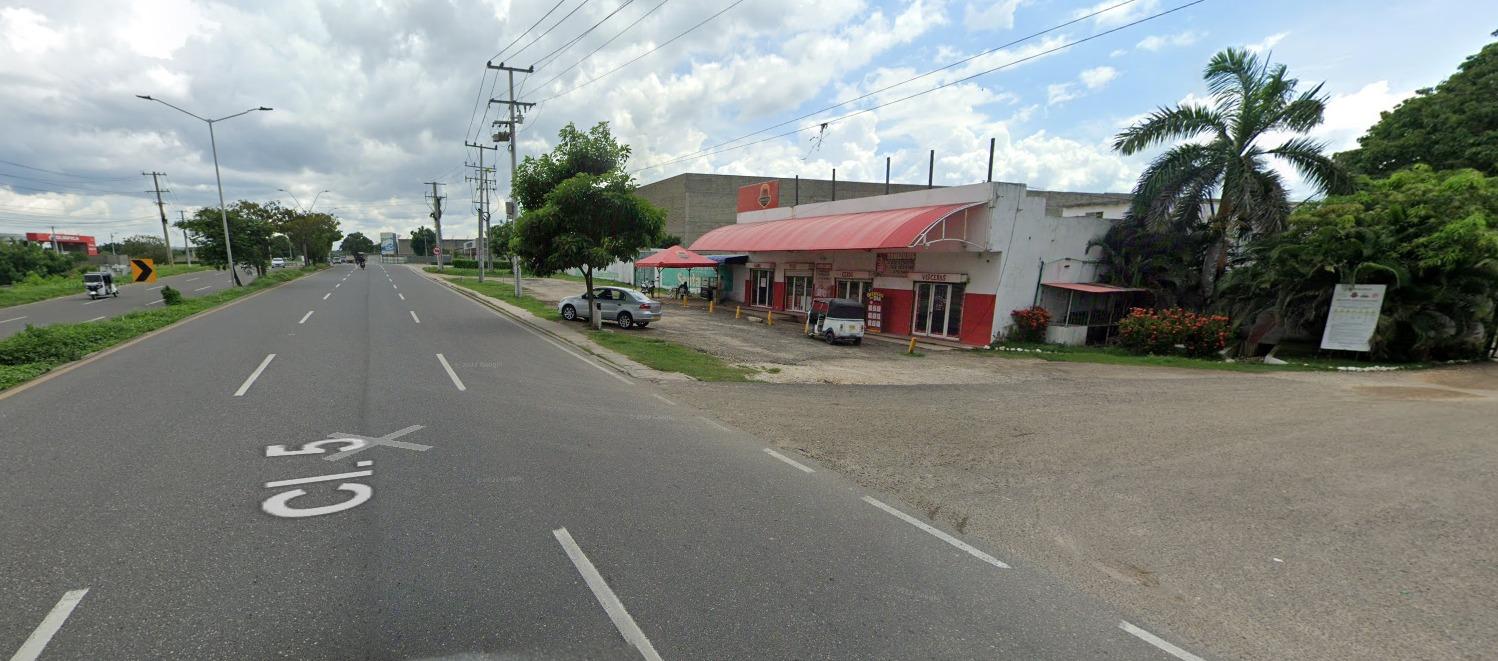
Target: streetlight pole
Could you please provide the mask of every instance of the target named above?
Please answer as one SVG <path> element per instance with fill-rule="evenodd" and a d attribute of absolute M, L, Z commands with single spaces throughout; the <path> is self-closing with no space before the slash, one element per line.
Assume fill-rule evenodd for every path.
<path fill-rule="evenodd" d="M 256 111 L 271 111 L 273 108 L 262 106 L 253 108 L 231 115 L 215 119 L 205 118 L 149 95 L 135 95 L 140 99 L 157 102 L 204 122 L 208 125 L 221 213 L 221 218 L 225 241 L 226 261 L 234 286 L 242 286 L 233 262 L 232 248 L 222 187 L 222 183 L 216 148 L 216 136 L 214 130 L 214 124 Z"/>

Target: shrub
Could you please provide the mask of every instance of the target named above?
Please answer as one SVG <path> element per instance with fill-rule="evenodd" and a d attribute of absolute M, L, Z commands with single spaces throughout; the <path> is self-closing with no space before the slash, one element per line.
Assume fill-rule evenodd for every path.
<path fill-rule="evenodd" d="M 1023 342 L 1044 342 L 1046 335 L 1046 330 L 1051 320 L 1051 316 L 1048 310 L 1038 305 L 1026 308 L 1018 309 L 1011 311 L 1011 317 L 1014 323 L 1011 332 L 1011 339 Z"/>
<path fill-rule="evenodd" d="M 466 259 L 454 258 L 450 264 L 453 268 L 464 269 L 478 269 L 478 261 L 471 259 Z"/>
<path fill-rule="evenodd" d="M 1158 310 L 1134 308 L 1119 325 L 1119 340 L 1122 347 L 1134 353 L 1162 355 L 1180 354 L 1192 357 L 1204 357 L 1213 355 L 1227 346 L 1230 324 L 1229 318 L 1221 315 L 1204 315 L 1177 308 Z"/>
<path fill-rule="evenodd" d="M 165 286 L 161 291 L 162 297 L 165 305 L 170 306 L 181 304 L 183 300 L 181 292 L 170 286 Z"/>

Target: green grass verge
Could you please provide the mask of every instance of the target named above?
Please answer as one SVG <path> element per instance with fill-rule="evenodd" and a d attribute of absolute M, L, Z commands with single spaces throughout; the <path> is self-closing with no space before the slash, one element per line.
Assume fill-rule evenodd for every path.
<path fill-rule="evenodd" d="M 0 308 L 24 304 L 60 297 L 75 295 L 83 296 L 82 275 L 69 275 L 43 279 L 40 283 L 29 284 L 25 283 L 0 287 Z M 198 271 L 209 270 L 207 266 L 182 264 L 157 266 L 158 277 L 167 277 Z M 122 286 L 128 286 L 128 273 L 116 281 Z"/>
<path fill-rule="evenodd" d="M 589 335 L 595 342 L 656 370 L 681 373 L 703 381 L 744 381 L 756 370 L 732 365 L 713 355 L 668 341 L 647 336 L 637 331 L 605 331 L 590 331 Z"/>
<path fill-rule="evenodd" d="M 287 269 L 274 271 L 244 287 L 225 290 L 187 299 L 178 305 L 136 311 L 101 321 L 28 328 L 0 342 L 0 391 L 15 386 L 57 367 L 236 299 L 316 271 L 317 269 Z"/>
<path fill-rule="evenodd" d="M 594 286 L 615 286 L 629 288 L 636 288 L 633 284 L 607 278 L 594 276 Z M 563 273 L 557 273 L 546 277 L 554 279 L 565 280 L 580 283 L 585 283 L 585 278 L 582 276 Z"/>
<path fill-rule="evenodd" d="M 447 276 L 477 277 L 479 270 L 472 268 L 457 268 L 448 266 L 439 271 L 436 266 L 425 266 L 422 271 Z M 506 268 L 504 269 L 485 269 L 486 278 L 491 277 L 496 277 L 511 278 L 512 274 L 510 270 Z"/>
<path fill-rule="evenodd" d="M 520 307 L 540 318 L 557 321 L 561 320 L 560 315 L 552 304 L 540 300 L 528 294 L 517 298 L 514 294 L 514 288 L 513 281 L 506 281 L 488 280 L 481 284 L 472 278 L 461 277 L 447 277 L 446 281 Z"/>
<path fill-rule="evenodd" d="M 1255 361 L 1232 361 L 1174 356 L 1137 355 L 1115 347 L 1083 347 L 1028 343 L 1007 342 L 1000 345 L 1012 350 L 979 350 L 984 354 L 1005 358 L 1026 358 L 1052 361 L 1166 367 L 1244 372 L 1325 371 L 1336 371 L 1339 367 L 1366 368 L 1375 365 L 1397 366 L 1401 370 L 1426 368 L 1434 365 L 1427 363 L 1383 363 L 1305 356 L 1283 357 L 1287 365 L 1273 365 Z"/>

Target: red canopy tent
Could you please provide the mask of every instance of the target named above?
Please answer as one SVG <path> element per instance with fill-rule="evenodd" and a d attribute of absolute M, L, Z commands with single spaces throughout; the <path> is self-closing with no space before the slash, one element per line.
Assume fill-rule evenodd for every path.
<path fill-rule="evenodd" d="M 645 268 L 682 268 L 713 267 L 718 266 L 717 262 L 685 248 L 679 245 L 674 245 L 648 257 L 635 261 L 636 267 Z"/>

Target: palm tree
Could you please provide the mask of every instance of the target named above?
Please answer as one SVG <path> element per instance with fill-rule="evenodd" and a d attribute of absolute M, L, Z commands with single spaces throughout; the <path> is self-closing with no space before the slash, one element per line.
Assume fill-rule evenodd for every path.
<path fill-rule="evenodd" d="M 1190 228 L 1205 232 L 1209 247 L 1202 263 L 1200 284 L 1203 297 L 1210 298 L 1214 284 L 1226 268 L 1231 243 L 1279 232 L 1292 211 L 1282 179 L 1269 163 L 1276 158 L 1294 167 L 1318 194 L 1348 192 L 1351 178 L 1323 152 L 1325 144 L 1301 135 L 1322 123 L 1326 104 L 1320 85 L 1297 95 L 1297 79 L 1288 77 L 1285 65 L 1272 64 L 1245 50 L 1227 49 L 1216 54 L 1203 71 L 1214 105 L 1187 105 L 1159 109 L 1115 137 L 1114 149 L 1128 156 L 1167 142 L 1177 142 L 1145 168 L 1135 187 L 1132 214 L 1157 229 Z M 1288 134 L 1288 139 L 1269 149 L 1259 144 Z"/>

